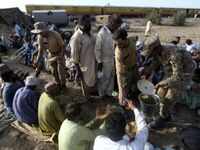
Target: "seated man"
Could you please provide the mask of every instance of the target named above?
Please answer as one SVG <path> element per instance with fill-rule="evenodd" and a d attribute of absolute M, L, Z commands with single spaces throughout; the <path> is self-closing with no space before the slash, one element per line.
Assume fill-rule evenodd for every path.
<path fill-rule="evenodd" d="M 148 130 L 147 125 L 142 114 L 134 105 L 132 101 L 128 101 L 128 107 L 133 111 L 134 111 L 135 116 L 136 126 L 137 129 L 135 137 L 133 141 L 131 137 L 130 139 L 129 136 L 125 135 L 125 131 L 126 121 L 124 115 L 120 112 L 114 112 L 109 115 L 106 119 L 105 124 L 105 131 L 107 135 L 108 136 L 99 135 L 95 140 L 93 150 L 144 150 L 144 148 L 148 138 Z"/>
<path fill-rule="evenodd" d="M 62 123 L 59 133 L 58 140 L 59 150 L 92 150 L 93 143 L 96 136 L 98 134 L 104 131 L 100 130 L 98 130 L 98 129 L 103 122 L 105 117 L 106 117 L 109 112 L 109 110 L 104 108 L 106 107 L 105 106 L 103 107 L 98 107 L 96 111 L 96 118 L 89 123 L 85 126 L 82 126 L 74 122 L 67 119 Z M 74 111 L 73 116 L 75 116 L 74 113 L 75 113 Z"/>
<path fill-rule="evenodd" d="M 29 125 L 38 124 L 37 110 L 38 106 L 39 95 L 37 91 L 36 90 L 37 84 L 38 86 L 38 81 L 35 77 L 31 76 L 28 76 L 25 81 L 25 87 L 20 88 L 16 93 L 13 102 L 13 108 L 16 118 L 20 121 L 29 124 Z"/>
<path fill-rule="evenodd" d="M 181 37 L 179 36 L 175 36 L 177 37 L 174 37 L 172 41 L 170 43 L 176 46 L 178 46 L 180 43 Z"/>
<path fill-rule="evenodd" d="M 12 105 L 14 96 L 16 92 L 22 85 L 15 81 L 17 80 L 14 79 L 14 75 L 13 71 L 8 68 L 5 64 L 1 64 L 0 67 L 0 72 L 1 80 L 3 81 L 2 92 L 2 96 L 5 106 L 6 109 L 8 113 L 13 113 Z"/>
<path fill-rule="evenodd" d="M 1 60 L 1 58 L 0 56 L 0 61 L 1 61 L 0 64 L 0 84 L 1 88 L 0 95 L 1 99 L 3 95 L 2 96 L 3 90 L 4 84 L 5 84 L 2 78 L 2 74 L 4 74 L 4 73 L 9 71 L 9 67 L 8 69 L 7 65 L 3 64 Z"/>
<path fill-rule="evenodd" d="M 56 97 L 59 93 L 59 88 L 58 84 L 54 82 L 51 82 L 45 85 L 45 91 L 41 96 L 39 100 L 38 111 L 39 126 L 42 131 L 44 135 L 50 136 L 54 134 L 57 134 L 59 130 L 61 125 L 64 120 L 65 119 L 64 114 L 61 110 L 61 109 L 57 101 L 56 102 Z"/>
<path fill-rule="evenodd" d="M 190 39 L 186 39 L 185 43 L 185 47 L 188 52 L 193 53 L 194 49 L 198 49 L 198 45 L 195 43 Z"/>

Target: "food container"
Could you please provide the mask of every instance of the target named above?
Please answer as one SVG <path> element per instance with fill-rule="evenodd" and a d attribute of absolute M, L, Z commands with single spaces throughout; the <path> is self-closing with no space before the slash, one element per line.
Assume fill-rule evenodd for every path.
<path fill-rule="evenodd" d="M 141 93 L 138 98 L 140 102 L 141 109 L 143 112 L 145 116 L 145 117 L 149 118 L 153 118 L 157 116 L 158 116 L 159 113 L 160 99 L 158 95 L 149 95 Z"/>

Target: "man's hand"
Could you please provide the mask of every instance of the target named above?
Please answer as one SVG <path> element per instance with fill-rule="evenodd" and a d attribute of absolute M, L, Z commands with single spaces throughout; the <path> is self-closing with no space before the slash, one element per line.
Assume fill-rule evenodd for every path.
<path fill-rule="evenodd" d="M 56 56 L 55 57 L 49 58 L 48 61 L 50 63 L 56 63 L 54 62 L 58 61 L 59 58 Z"/>
<path fill-rule="evenodd" d="M 157 89 L 161 87 L 166 88 L 168 87 L 168 83 L 164 81 L 162 81 L 158 83 L 155 87 L 155 89 Z"/>
<path fill-rule="evenodd" d="M 103 63 L 98 63 L 97 69 L 99 70 L 97 71 L 102 71 L 103 67 Z"/>
<path fill-rule="evenodd" d="M 127 103 L 127 107 L 132 110 L 135 108 L 135 105 L 133 100 L 128 100 Z"/>
<path fill-rule="evenodd" d="M 118 97 L 119 103 L 121 106 L 125 106 L 127 104 L 125 100 L 125 95 L 124 97 L 125 93 L 125 91 L 124 89 L 121 93 L 120 91 Z"/>
<path fill-rule="evenodd" d="M 34 61 L 33 60 L 32 65 L 35 70 L 38 66 L 38 62 L 37 61 Z"/>

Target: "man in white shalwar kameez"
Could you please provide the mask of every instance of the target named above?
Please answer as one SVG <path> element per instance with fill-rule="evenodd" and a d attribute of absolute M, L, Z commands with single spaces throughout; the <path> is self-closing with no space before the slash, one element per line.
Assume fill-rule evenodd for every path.
<path fill-rule="evenodd" d="M 150 35 L 152 31 L 152 27 L 153 25 L 151 20 L 149 20 L 146 25 L 145 34 L 145 36 L 149 36 Z"/>
<path fill-rule="evenodd" d="M 81 76 L 86 86 L 86 87 L 90 88 L 95 86 L 96 80 L 96 68 L 95 51 L 94 53 L 95 47 L 95 39 L 94 35 L 89 31 L 91 31 L 90 16 L 86 15 L 85 15 L 83 16 L 82 16 L 79 22 L 79 27 L 72 37 L 70 41 L 71 53 L 72 60 L 76 66 L 77 69 L 79 73 L 78 77 L 79 76 Z"/>
<path fill-rule="evenodd" d="M 111 15 L 113 16 L 110 16 L 108 21 L 108 25 L 102 27 L 98 33 L 96 38 L 96 42 L 95 49 L 96 60 L 98 64 L 98 72 L 101 72 L 102 76 L 98 79 L 97 83 L 99 96 L 112 96 L 112 94 L 114 87 L 114 46 L 112 37 L 112 33 L 118 29 L 121 26 L 122 22 L 121 18 L 120 17 L 116 15 Z"/>

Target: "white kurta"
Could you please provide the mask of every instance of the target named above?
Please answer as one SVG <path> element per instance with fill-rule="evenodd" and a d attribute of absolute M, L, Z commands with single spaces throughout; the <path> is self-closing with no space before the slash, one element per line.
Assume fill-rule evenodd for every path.
<path fill-rule="evenodd" d="M 96 69 L 95 54 L 94 49 L 95 51 L 95 38 L 91 33 L 91 36 L 86 35 L 88 34 L 83 34 L 83 33 L 79 28 L 74 34 L 71 39 L 70 41 L 71 53 L 72 60 L 74 63 L 79 64 L 82 69 L 83 73 L 83 78 L 85 82 L 88 87 L 92 87 L 95 86 L 96 80 Z"/>
<path fill-rule="evenodd" d="M 103 75 L 98 81 L 98 92 L 100 96 L 106 96 L 104 95 L 112 96 L 113 88 L 114 90 L 114 49 L 112 35 L 111 31 L 105 26 L 103 26 L 97 35 L 96 40 L 95 53 L 97 62 L 103 64 L 103 70 L 102 68 Z"/>
<path fill-rule="evenodd" d="M 146 25 L 145 36 L 147 36 L 151 34 L 152 26 L 152 22 L 150 21 L 148 21 Z"/>
<path fill-rule="evenodd" d="M 148 129 L 147 125 L 145 121 L 143 113 L 139 112 L 140 111 L 136 108 L 134 108 L 135 119 L 137 128 L 137 132 L 134 140 L 130 142 L 129 140 L 130 140 L 128 136 L 126 135 L 124 136 L 122 140 L 115 142 L 117 141 L 113 141 L 109 138 L 105 136 L 101 135 L 96 137 L 95 141 L 94 142 L 93 150 L 145 150 L 145 145 L 147 142 L 149 132 Z"/>

